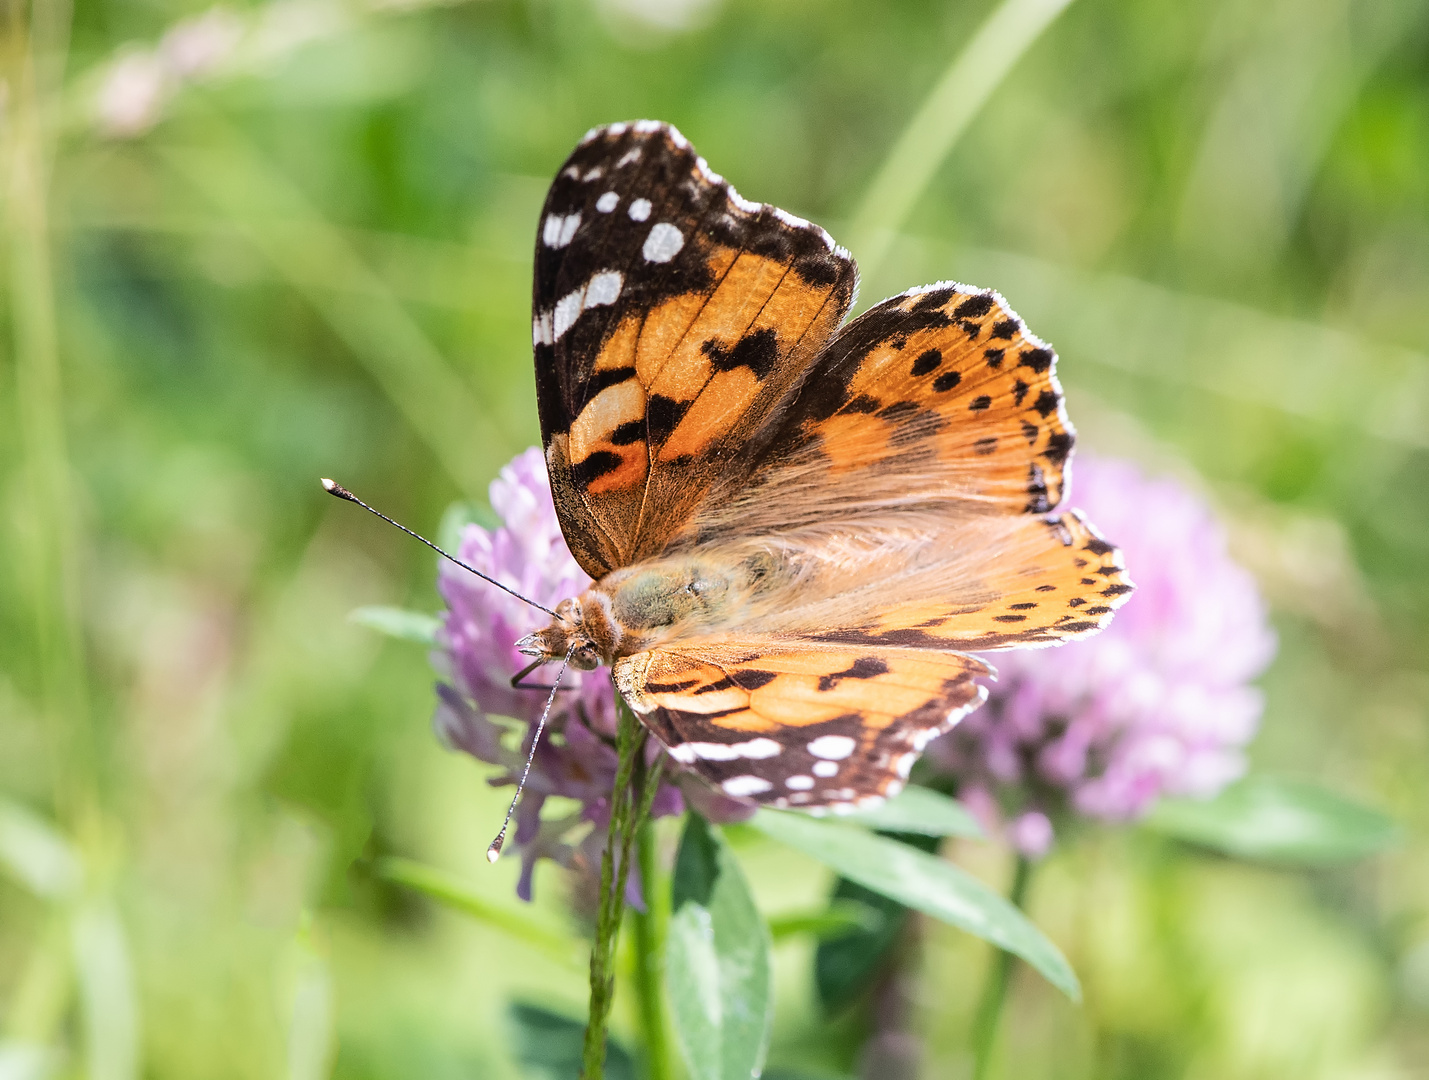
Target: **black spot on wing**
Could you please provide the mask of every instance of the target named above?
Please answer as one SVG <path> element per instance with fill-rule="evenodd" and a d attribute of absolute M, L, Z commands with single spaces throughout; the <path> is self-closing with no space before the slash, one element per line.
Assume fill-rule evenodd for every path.
<path fill-rule="evenodd" d="M 1070 432 L 1054 432 L 1049 436 L 1047 447 L 1042 455 L 1055 465 L 1060 465 L 1064 463 L 1069 455 L 1074 441 L 1073 436 Z"/>
<path fill-rule="evenodd" d="M 582 406 L 608 387 L 620 384 L 637 375 L 634 367 L 618 367 L 593 372 L 586 384 L 586 389 Z"/>
<path fill-rule="evenodd" d="M 620 446 L 629 445 L 643 440 L 645 436 L 645 425 L 643 421 L 635 420 L 622 423 L 610 434 L 609 441 L 612 445 Z"/>
<path fill-rule="evenodd" d="M 927 350 L 918 356 L 911 367 L 911 374 L 917 378 L 931 372 L 940 366 L 943 358 L 940 350 L 935 348 Z"/>
<path fill-rule="evenodd" d="M 857 658 L 849 668 L 821 676 L 818 685 L 818 689 L 825 692 L 831 690 L 841 681 L 846 678 L 863 680 L 887 673 L 890 669 L 885 661 L 877 657 Z"/>
<path fill-rule="evenodd" d="M 772 371 L 779 354 L 777 334 L 773 327 L 767 327 L 742 337 L 731 349 L 726 350 L 713 340 L 704 342 L 701 349 L 710 359 L 713 368 L 718 371 L 730 371 L 742 366 L 750 369 L 757 378 L 763 379 Z"/>
<path fill-rule="evenodd" d="M 1052 365 L 1054 355 L 1050 349 L 1044 348 L 1030 348 L 1022 351 L 1020 355 L 1019 366 L 1025 366 L 1039 374 L 1045 373 Z"/>
<path fill-rule="evenodd" d="M 584 488 L 601 476 L 617 468 L 623 460 L 621 456 L 609 451 L 601 450 L 593 453 L 581 461 L 572 464 L 571 469 L 573 478 L 579 487 Z"/>
<path fill-rule="evenodd" d="M 649 441 L 655 445 L 660 445 L 668 438 L 690 407 L 691 402 L 679 401 L 657 394 L 650 397 L 647 403 L 646 414 L 646 423 Z"/>
<path fill-rule="evenodd" d="M 741 669 L 734 672 L 731 677 L 735 684 L 748 691 L 759 689 L 778 678 L 778 673 L 774 672 L 756 669 Z"/>
<path fill-rule="evenodd" d="M 987 314 L 993 307 L 995 300 L 991 293 L 985 292 L 968 298 L 958 305 L 954 312 L 954 318 L 961 319 L 970 319 L 979 318 Z"/>

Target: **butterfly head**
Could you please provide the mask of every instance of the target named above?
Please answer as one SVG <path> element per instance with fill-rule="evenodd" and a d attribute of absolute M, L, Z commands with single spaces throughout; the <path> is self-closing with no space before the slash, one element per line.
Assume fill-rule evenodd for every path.
<path fill-rule="evenodd" d="M 617 635 L 612 627 L 604 604 L 587 593 L 584 597 L 567 599 L 556 605 L 556 618 L 545 628 L 525 636 L 516 643 L 517 649 L 524 655 L 545 660 L 560 660 L 570 652 L 569 665 L 578 670 L 593 670 L 602 664 L 612 662 Z"/>

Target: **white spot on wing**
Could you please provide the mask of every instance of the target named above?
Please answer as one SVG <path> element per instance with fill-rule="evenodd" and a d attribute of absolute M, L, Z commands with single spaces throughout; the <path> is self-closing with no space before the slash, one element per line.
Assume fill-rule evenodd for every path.
<path fill-rule="evenodd" d="M 597 210 L 602 213 L 610 213 L 615 209 L 619 201 L 619 196 L 617 192 L 613 191 L 608 191 L 600 196 L 595 205 Z"/>
<path fill-rule="evenodd" d="M 623 277 L 619 271 L 603 271 L 594 275 L 585 285 L 561 298 L 555 306 L 551 329 L 552 342 L 560 339 L 576 321 L 583 310 L 614 303 L 620 293 L 623 283 Z"/>
<path fill-rule="evenodd" d="M 634 131 L 638 133 L 651 133 L 659 131 L 662 127 L 662 122 L 654 120 L 641 120 L 634 123 Z"/>
<path fill-rule="evenodd" d="M 811 770 L 814 775 L 823 778 L 829 778 L 835 776 L 838 771 L 838 766 L 835 762 L 829 761 L 819 761 L 814 763 Z"/>
<path fill-rule="evenodd" d="M 744 797 L 762 793 L 771 789 L 772 784 L 765 779 L 751 775 L 733 777 L 724 781 L 721 785 L 722 790 L 728 795 L 736 797 Z"/>
<path fill-rule="evenodd" d="M 792 790 L 799 791 L 806 791 L 812 789 L 815 783 L 812 777 L 804 775 L 795 775 L 787 778 L 785 782 L 786 786 Z"/>
<path fill-rule="evenodd" d="M 614 303 L 619 296 L 623 285 L 623 275 L 617 271 L 604 271 L 593 276 L 587 285 L 583 307 L 586 309 Z"/>
<path fill-rule="evenodd" d="M 586 182 L 592 181 L 600 178 L 603 174 L 603 170 L 600 166 L 596 166 L 587 172 L 581 179 Z"/>
<path fill-rule="evenodd" d="M 669 262 L 683 247 L 685 240 L 682 232 L 672 224 L 661 222 L 653 227 L 642 248 L 642 254 L 647 261 L 662 263 Z"/>
<path fill-rule="evenodd" d="M 639 148 L 632 148 L 626 152 L 616 164 L 614 168 L 618 169 L 638 161 L 641 156 L 641 152 Z"/>
<path fill-rule="evenodd" d="M 669 756 L 678 762 L 685 764 L 691 764 L 696 758 L 696 751 L 693 744 L 686 743 L 670 747 L 668 749 Z"/>
<path fill-rule="evenodd" d="M 825 735 L 810 741 L 807 747 L 808 752 L 814 756 L 834 761 L 843 760 L 852 754 L 857 744 L 855 738 L 839 735 Z"/>
<path fill-rule="evenodd" d="M 543 241 L 546 246 L 552 248 L 562 248 L 569 244 L 580 224 L 581 214 L 577 212 L 569 215 L 551 214 L 545 220 L 543 226 Z"/>
<path fill-rule="evenodd" d="M 729 744 L 724 743 L 692 742 L 684 745 L 690 749 L 694 756 L 704 760 L 719 761 L 729 761 L 743 758 L 757 760 L 776 756 L 783 750 L 779 743 L 767 738 L 758 738 L 744 742 Z"/>
<path fill-rule="evenodd" d="M 546 310 L 537 313 L 533 319 L 533 345 L 551 345 L 553 341 L 552 311 Z"/>
<path fill-rule="evenodd" d="M 650 200 L 643 198 L 637 198 L 631 204 L 628 211 L 629 216 L 632 220 L 639 221 L 643 221 L 647 220 L 651 212 L 652 206 Z"/>
<path fill-rule="evenodd" d="M 581 311 L 584 298 L 584 286 L 580 289 L 572 292 L 561 298 L 555 306 L 553 320 L 552 331 L 553 341 L 560 339 L 563 335 L 574 323 Z"/>

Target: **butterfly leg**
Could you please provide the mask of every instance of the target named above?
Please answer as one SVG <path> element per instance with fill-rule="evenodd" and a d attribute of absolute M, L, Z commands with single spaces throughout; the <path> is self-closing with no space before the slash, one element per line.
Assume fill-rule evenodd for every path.
<path fill-rule="evenodd" d="M 525 677 L 537 668 L 549 662 L 552 658 L 543 657 L 535 660 L 513 676 L 510 681 L 512 689 L 533 689 L 550 691 L 555 688 L 550 684 L 536 684 L 524 682 Z M 576 688 L 571 686 L 560 686 L 559 690 L 571 690 Z"/>

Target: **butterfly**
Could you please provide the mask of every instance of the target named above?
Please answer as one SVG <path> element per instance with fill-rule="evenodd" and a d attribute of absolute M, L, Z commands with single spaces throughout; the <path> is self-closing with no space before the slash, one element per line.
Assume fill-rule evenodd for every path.
<path fill-rule="evenodd" d="M 562 531 L 573 556 L 595 583 L 582 595 L 561 601 L 550 624 L 518 643 L 524 654 L 586 670 L 609 664 L 618 691 L 671 757 L 729 796 L 771 806 L 846 812 L 896 794 L 925 745 L 985 701 L 990 664 L 970 653 L 1055 645 L 1100 631 L 1132 591 L 1120 554 L 1076 510 L 1063 510 L 1074 438 L 1055 371 L 1056 358 L 995 292 L 947 282 L 911 289 L 844 322 L 858 292 L 855 260 L 818 225 L 739 195 L 668 123 L 615 123 L 589 131 L 558 172 L 542 208 L 535 253 L 532 337 L 544 453 Z"/>

